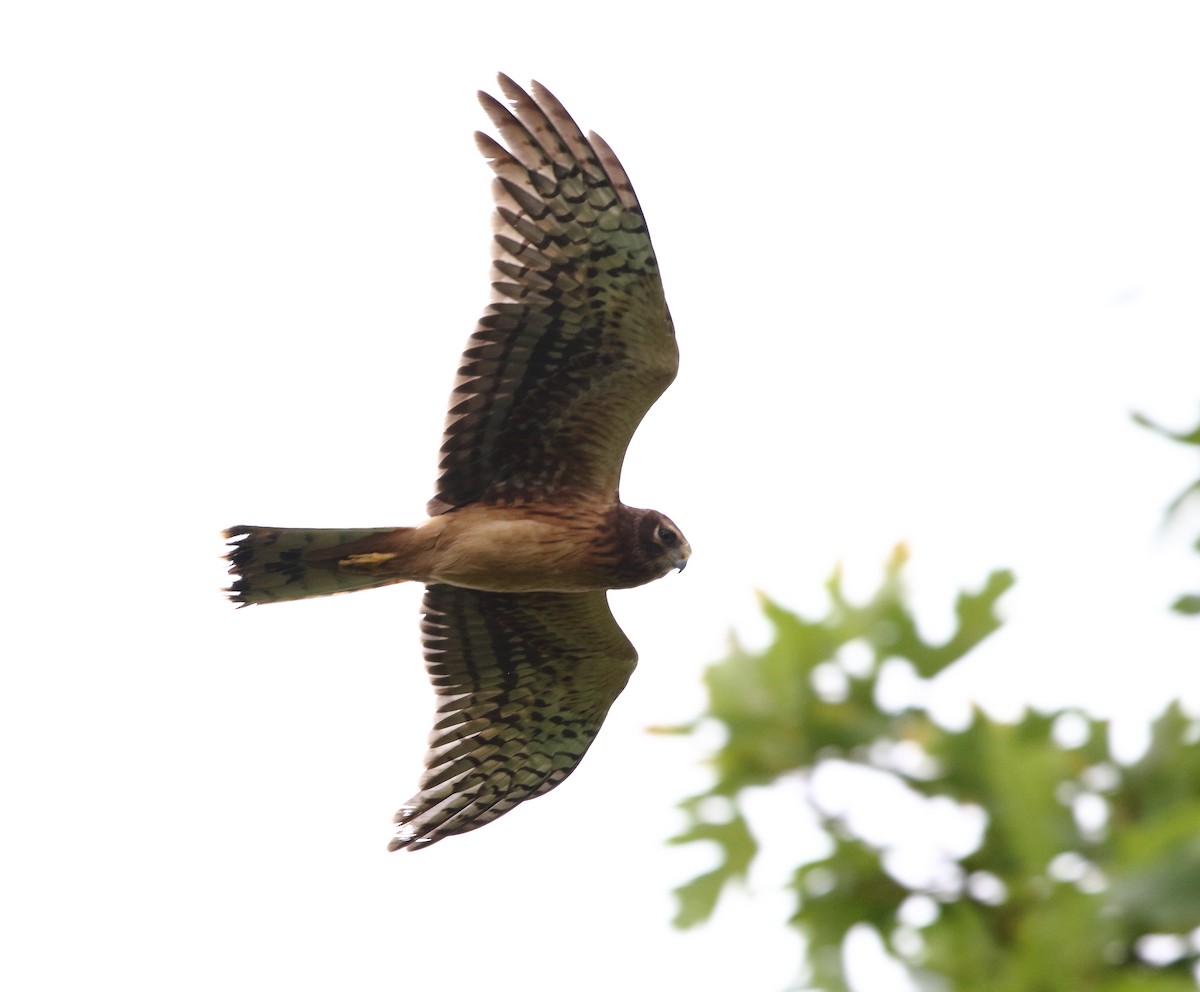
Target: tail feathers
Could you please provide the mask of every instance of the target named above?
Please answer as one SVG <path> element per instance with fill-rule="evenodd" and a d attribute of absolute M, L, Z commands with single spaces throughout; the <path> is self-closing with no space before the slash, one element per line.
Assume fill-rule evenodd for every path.
<path fill-rule="evenodd" d="M 273 528 L 235 525 L 223 533 L 230 546 L 225 557 L 230 563 L 229 572 L 236 577 L 226 592 L 238 606 L 298 599 L 383 586 L 405 580 L 393 574 L 383 575 L 366 571 L 348 572 L 343 569 L 344 555 L 358 552 L 356 559 L 373 556 L 361 554 L 377 541 L 385 540 L 412 528 L 325 529 Z"/>

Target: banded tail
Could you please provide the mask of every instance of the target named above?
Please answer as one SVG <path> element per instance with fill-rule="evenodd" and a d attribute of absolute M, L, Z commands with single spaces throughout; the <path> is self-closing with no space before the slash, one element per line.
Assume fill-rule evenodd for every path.
<path fill-rule="evenodd" d="M 235 525 L 222 533 L 230 545 L 225 557 L 230 563 L 229 572 L 236 577 L 226 593 L 239 606 L 298 599 L 378 587 L 404 581 L 403 577 L 370 571 L 371 558 L 380 557 L 373 552 L 386 546 L 385 541 L 413 528 L 327 529 L 274 528 Z"/>

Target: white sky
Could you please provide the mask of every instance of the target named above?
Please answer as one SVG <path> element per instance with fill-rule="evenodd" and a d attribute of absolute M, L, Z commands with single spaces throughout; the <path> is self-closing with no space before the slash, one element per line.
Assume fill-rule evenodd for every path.
<path fill-rule="evenodd" d="M 1001 565 L 1018 572 L 1004 630 L 941 694 L 948 717 L 972 697 L 1008 717 L 1023 703 L 1084 706 L 1119 719 L 1132 749 L 1141 721 L 1175 695 L 1196 693 L 1196 626 L 1166 614 L 1173 595 L 1196 586 L 1195 519 L 1160 533 L 1161 507 L 1197 473 L 1187 454 L 1130 424 L 1131 409 L 1184 428 L 1200 410 L 1200 140 L 1200 8 L 1195 4 L 763 4 L 445 5 L 435 14 L 384 3 L 42 4 L 6 5 L 0 19 L 0 243 L 9 537 L 0 740 L 5 752 L 0 981 L 5 988 L 473 990 L 782 989 L 798 956 L 776 884 L 801 856 L 784 819 L 755 900 L 734 901 L 706 931 L 672 933 L 669 888 L 707 865 L 703 853 L 662 846 L 679 824 L 672 805 L 707 782 L 697 745 L 642 733 L 698 713 L 702 668 L 723 654 L 729 629 L 760 643 L 754 589 L 813 612 L 833 563 L 845 561 L 852 590 L 872 589 L 892 544 L 909 542 L 917 610 L 933 636 L 948 632 L 952 595 Z M 414 855 L 386 855 L 390 814 L 414 790 L 433 701 L 419 660 L 416 587 L 240 612 L 222 602 L 219 529 L 235 522 L 319 526 L 415 523 L 430 493 L 444 406 L 459 350 L 488 296 L 489 174 L 470 137 L 486 120 L 473 97 L 498 71 L 548 84 L 584 127 L 604 134 L 631 173 L 652 228 L 683 353 L 681 376 L 634 438 L 622 489 L 627 502 L 669 512 L 696 549 L 687 573 L 612 599 L 642 664 L 581 769 L 562 788 L 479 831 Z"/>

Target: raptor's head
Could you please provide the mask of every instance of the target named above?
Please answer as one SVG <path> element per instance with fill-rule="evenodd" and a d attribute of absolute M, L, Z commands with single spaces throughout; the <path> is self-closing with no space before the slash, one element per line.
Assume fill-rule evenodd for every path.
<path fill-rule="evenodd" d="M 661 577 L 674 569 L 683 570 L 691 554 L 691 547 L 679 528 L 665 515 L 653 510 L 643 510 L 638 529 L 639 548 L 654 572 L 654 578 Z"/>

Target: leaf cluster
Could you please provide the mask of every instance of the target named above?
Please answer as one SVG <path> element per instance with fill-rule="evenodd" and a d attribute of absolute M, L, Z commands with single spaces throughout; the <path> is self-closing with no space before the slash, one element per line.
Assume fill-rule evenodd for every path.
<path fill-rule="evenodd" d="M 706 673 L 709 711 L 683 733 L 715 720 L 726 738 L 714 757 L 712 788 L 682 802 L 689 824 L 672 843 L 716 845 L 719 865 L 679 888 L 677 926 L 690 927 L 708 919 L 728 885 L 745 882 L 759 847 L 744 798 L 764 786 L 797 789 L 828 840 L 825 852 L 798 866 L 786 883 L 796 898 L 791 923 L 804 937 L 808 983 L 829 992 L 848 988 L 843 949 L 850 929 L 869 925 L 921 986 L 1002 992 L 1193 989 L 1200 913 L 1200 725 L 1173 705 L 1153 724 L 1150 748 L 1135 763 L 1123 765 L 1113 757 L 1107 723 L 1073 711 L 1025 714 L 1016 722 L 997 721 L 977 708 L 963 727 L 941 727 L 919 701 L 888 709 L 880 704 L 880 676 L 888 665 L 906 664 L 920 680 L 932 679 L 963 658 L 999 627 L 996 603 L 1014 581 L 1007 571 L 992 572 L 980 591 L 958 595 L 954 634 L 942 645 L 924 641 L 907 604 L 902 577 L 906 554 L 900 547 L 887 563 L 879 589 L 863 604 L 848 601 L 837 572 L 827 582 L 828 613 L 808 620 L 766 599 L 762 606 L 775 635 L 765 651 L 749 652 L 739 646 Z M 904 867 L 913 840 L 889 805 L 898 788 L 914 802 L 949 808 L 965 822 L 982 823 L 970 844 L 946 842 L 943 864 L 924 873 Z M 812 787 L 818 777 L 856 772 L 860 802 L 870 812 L 851 816 Z"/>

